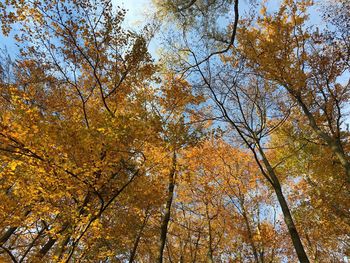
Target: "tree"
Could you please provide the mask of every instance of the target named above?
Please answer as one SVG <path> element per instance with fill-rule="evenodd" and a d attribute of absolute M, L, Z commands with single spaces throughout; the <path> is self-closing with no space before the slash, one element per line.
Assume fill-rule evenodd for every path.
<path fill-rule="evenodd" d="M 202 261 L 207 262 L 217 262 L 221 260 L 236 262 L 264 262 L 268 260 L 277 261 L 282 254 L 283 241 L 279 246 L 276 242 L 278 235 L 281 242 L 284 231 L 278 230 L 279 224 L 276 220 L 274 212 L 275 202 L 269 200 L 270 192 L 264 183 L 260 179 L 259 171 L 253 158 L 245 151 L 238 149 L 219 138 L 212 137 L 193 148 L 187 150 L 185 161 L 186 166 L 178 192 L 177 215 L 171 231 L 176 236 L 171 241 L 173 254 L 182 255 L 184 262 Z M 187 249 L 177 250 L 178 239 L 180 239 Z M 179 260 L 176 256 L 173 260 Z"/>
<path fill-rule="evenodd" d="M 18 56 L 1 52 L 0 68 L 0 262 L 15 262 L 278 262 L 293 261 L 338 262 L 346 260 L 349 253 L 349 132 L 346 126 L 349 107 L 349 45 L 346 1 L 338 0 L 333 3 L 322 3 L 328 7 L 322 14 L 327 26 L 323 28 L 311 27 L 307 16 L 314 9 L 310 0 L 284 0 L 272 12 L 270 3 L 240 2 L 236 0 L 154 1 L 158 10 L 156 17 L 164 22 L 160 27 L 147 25 L 138 31 L 125 30 L 123 26 L 126 11 L 107 0 L 22 1 L 14 0 L 0 2 L 2 31 L 18 45 Z M 157 30 L 166 35 L 160 61 L 155 61 L 147 49 Z M 242 11 L 249 5 L 251 9 L 248 16 Z"/>
<path fill-rule="evenodd" d="M 311 1 L 296 1 L 298 2 L 285 1 L 276 14 L 268 14 L 263 7 L 263 15 L 257 19 L 258 28 L 250 27 L 242 27 L 239 44 L 244 56 L 250 60 L 249 65 L 266 79 L 273 81 L 280 87 L 284 88 L 302 110 L 315 134 L 331 149 L 344 168 L 346 181 L 349 182 L 350 174 L 350 165 L 348 155 L 344 146 L 347 139 L 342 130 L 343 121 L 346 116 L 344 108 L 349 98 L 349 83 L 340 83 L 339 80 L 348 69 L 348 58 L 345 45 L 341 42 L 334 41 L 326 32 L 312 31 L 306 28 L 307 15 L 306 13 L 307 7 L 311 5 Z"/>
<path fill-rule="evenodd" d="M 162 135 L 165 145 L 165 152 L 172 156 L 168 173 L 168 190 L 164 214 L 162 218 L 159 245 L 159 250 L 157 258 L 157 262 L 163 262 L 163 256 L 167 235 L 173 201 L 175 193 L 176 178 L 178 175 L 179 170 L 178 163 L 178 155 L 181 155 L 182 150 L 189 146 L 193 146 L 199 139 L 201 126 L 195 125 L 197 126 L 185 123 L 186 112 L 191 104 L 194 105 L 198 104 L 202 102 L 201 97 L 197 98 L 191 94 L 191 89 L 187 82 L 175 76 L 170 75 L 163 84 L 162 91 L 162 95 L 160 99 L 160 109 L 156 109 L 161 119 L 162 127 Z"/>
<path fill-rule="evenodd" d="M 1 138 L 2 161 L 4 165 L 1 169 L 3 183 L 2 193 L 3 203 L 6 208 L 2 214 L 2 248 L 12 258 L 17 257 L 17 261 L 32 260 L 36 258 L 68 261 L 72 258 L 105 258 L 123 252 L 123 246 L 117 247 L 106 255 L 102 249 L 95 255 L 87 253 L 87 247 L 91 251 L 101 243 L 96 241 L 103 226 L 119 220 L 112 216 L 110 209 L 121 210 L 122 206 L 114 201 L 139 177 L 143 177 L 152 166 L 146 159 L 147 144 L 158 137 L 158 118 L 148 107 L 152 98 L 152 90 L 147 88 L 156 68 L 147 52 L 145 38 L 120 29 L 124 10 L 113 11 L 110 1 L 104 1 L 93 7 L 90 2 L 20 2 L 13 7 L 20 13 L 25 10 L 28 16 L 19 18 L 23 31 L 17 41 L 30 43 L 21 50 L 22 57 L 15 63 L 13 77 L 1 83 L 2 87 Z M 113 232 L 106 233 L 105 239 L 109 239 Z M 112 227 L 104 230 L 117 231 Z"/>
<path fill-rule="evenodd" d="M 312 260 L 317 262 L 322 259 L 329 261 L 341 261 L 342 254 L 346 254 L 346 245 L 347 233 L 349 233 L 349 215 L 347 209 L 349 200 L 347 190 L 344 186 L 343 170 L 340 164 L 332 153 L 330 149 L 315 141 L 315 136 L 312 131 L 308 126 L 307 121 L 302 119 L 302 112 L 299 125 L 287 122 L 277 131 L 272 136 L 273 145 L 283 144 L 283 147 L 274 148 L 273 156 L 277 159 L 286 159 L 278 168 L 282 173 L 289 173 L 289 183 L 292 193 L 290 197 L 294 205 L 295 217 L 296 221 L 304 226 L 301 230 L 306 240 L 305 245 Z"/>

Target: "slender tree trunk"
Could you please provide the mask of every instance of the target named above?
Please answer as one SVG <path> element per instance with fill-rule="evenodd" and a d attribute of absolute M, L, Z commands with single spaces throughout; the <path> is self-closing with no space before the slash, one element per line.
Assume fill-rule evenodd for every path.
<path fill-rule="evenodd" d="M 175 184 L 176 164 L 176 153 L 174 150 L 173 157 L 173 161 L 171 170 L 168 177 L 168 192 L 165 211 L 161 224 L 161 230 L 159 244 L 159 248 L 157 260 L 157 263 L 162 263 L 163 261 L 163 254 L 167 236 L 168 226 L 170 219 L 171 213 L 171 209 L 174 193 Z"/>
<path fill-rule="evenodd" d="M 298 232 L 293 220 L 290 210 L 283 194 L 281 186 L 278 178 L 274 170 L 266 157 L 264 152 L 259 144 L 258 146 L 259 152 L 261 156 L 266 169 L 269 176 L 272 181 L 272 187 L 273 187 L 283 213 L 285 223 L 286 223 L 292 242 L 298 257 L 300 263 L 309 263 L 309 260 L 303 246 Z"/>
<path fill-rule="evenodd" d="M 284 220 L 287 226 L 290 235 L 299 260 L 302 263 L 308 263 L 309 261 L 303 246 L 298 232 L 295 225 L 291 214 L 288 205 L 282 192 L 282 190 L 280 186 L 276 186 L 278 187 L 274 187 L 278 200 L 282 210 L 284 216 Z"/>
<path fill-rule="evenodd" d="M 0 238 L 0 246 L 1 246 L 5 243 L 6 243 L 8 239 L 12 236 L 12 234 L 16 231 L 17 227 L 10 227 Z"/>
<path fill-rule="evenodd" d="M 43 258 L 50 250 L 55 244 L 57 241 L 57 239 L 53 237 L 49 237 L 48 241 L 45 244 L 39 251 L 37 257 L 39 258 Z M 69 226 L 69 224 L 67 223 L 65 224 L 64 224 L 60 230 L 60 231 L 57 232 L 57 234 L 60 234 L 64 232 Z"/>
<path fill-rule="evenodd" d="M 195 245 L 194 255 L 193 258 L 191 254 L 192 263 L 196 263 L 197 256 L 199 247 L 199 243 L 201 238 L 201 233 L 199 230 L 198 235 L 198 237 L 197 237 Z"/>
<path fill-rule="evenodd" d="M 207 259 L 207 263 L 214 263 L 213 256 L 212 239 L 212 235 L 211 220 L 208 209 L 208 202 L 206 202 L 206 217 L 208 225 L 208 244 Z"/>
<path fill-rule="evenodd" d="M 19 262 L 19 263 L 23 262 L 27 255 L 34 246 L 37 241 L 38 240 L 40 239 L 45 230 L 45 227 L 43 227 L 39 232 L 37 235 L 28 247 L 24 253 L 22 257 Z"/>
<path fill-rule="evenodd" d="M 47 243 L 45 243 L 45 245 L 40 249 L 39 253 L 39 257 L 41 258 L 45 256 L 48 252 L 54 245 L 56 243 L 57 239 L 50 237 L 49 238 L 49 239 Z"/>
<path fill-rule="evenodd" d="M 246 226 L 248 234 L 248 239 L 253 251 L 254 258 L 256 263 L 259 263 L 259 258 L 257 250 L 253 240 L 253 237 L 249 221 L 246 210 L 244 206 L 244 201 L 242 200 L 240 201 L 242 208 L 242 213 Z"/>
<path fill-rule="evenodd" d="M 144 229 L 146 225 L 150 215 L 148 212 L 148 208 L 146 211 L 146 214 L 143 221 L 140 229 L 135 240 L 132 251 L 131 251 L 129 259 L 129 263 L 132 263 L 134 261 L 136 254 L 139 243 Z"/>
<path fill-rule="evenodd" d="M 44 257 L 48 252 L 55 244 L 57 241 L 57 239 L 52 237 L 49 237 L 49 239 L 45 244 L 40 250 L 38 256 L 40 258 Z M 87 211 L 85 210 L 87 205 L 91 199 L 91 194 L 92 193 L 88 192 L 84 199 L 83 203 L 80 207 L 79 211 L 79 215 L 81 215 L 85 213 Z M 65 252 L 66 245 L 67 245 L 70 239 L 70 234 L 68 234 L 64 241 L 62 243 L 59 254 L 59 258 L 62 258 Z M 71 227 L 70 222 L 69 224 L 68 222 L 64 224 L 58 233 L 59 234 L 63 232 L 67 229 Z"/>
<path fill-rule="evenodd" d="M 12 226 L 14 227 L 11 227 L 7 230 L 5 232 L 0 238 L 0 246 L 4 245 L 12 235 L 17 229 L 19 227 L 15 226 Z M 31 210 L 28 210 L 24 213 L 24 217 L 28 216 L 31 212 Z"/>

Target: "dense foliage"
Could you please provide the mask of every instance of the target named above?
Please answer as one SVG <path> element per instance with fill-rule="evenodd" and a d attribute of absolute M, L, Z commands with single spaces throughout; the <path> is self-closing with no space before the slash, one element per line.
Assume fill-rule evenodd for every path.
<path fill-rule="evenodd" d="M 198 0 L 154 1 L 155 18 L 138 32 L 125 29 L 123 23 L 127 11 L 109 0 L 2 0 L 0 4 L 0 20 L 3 37 L 16 43 L 18 50 L 16 55 L 3 52 L 0 63 L 0 262 L 7 262 L 272 262 L 347 262 L 350 258 L 350 155 L 349 129 L 350 67 L 349 4 L 347 0 L 321 2 L 305 0 L 257 1 L 242 3 L 237 0 Z M 162 46 L 160 59 L 156 61 L 147 49 L 152 40 Z M 322 15 L 323 26 L 314 25 L 309 17 L 317 13 Z M 160 32 L 163 38 L 153 39 Z"/>

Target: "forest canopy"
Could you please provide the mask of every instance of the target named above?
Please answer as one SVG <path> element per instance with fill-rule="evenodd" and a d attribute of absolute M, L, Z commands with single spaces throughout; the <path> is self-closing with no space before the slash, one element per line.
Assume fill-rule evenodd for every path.
<path fill-rule="evenodd" d="M 148 0 L 143 7 L 152 11 L 134 28 L 126 26 L 128 11 L 119 0 L 0 0 L 1 49 L 0 58 L 0 262 L 126 262 L 155 263 L 220 262 L 224 263 L 349 262 L 350 258 L 350 24 L 350 0 L 317 1 L 305 0 Z"/>

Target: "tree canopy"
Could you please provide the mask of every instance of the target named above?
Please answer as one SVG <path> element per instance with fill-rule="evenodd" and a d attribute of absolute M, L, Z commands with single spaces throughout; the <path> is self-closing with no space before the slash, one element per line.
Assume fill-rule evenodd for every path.
<path fill-rule="evenodd" d="M 15 43 L 16 50 L 2 50 L 0 58 L 0 262 L 158 262 L 228 262 L 280 263 L 285 262 L 348 262 L 350 258 L 350 78 L 350 3 L 346 0 L 322 1 L 298 0 L 266 1 L 212 0 L 152 0 L 154 16 L 146 17 L 143 28 L 129 29 L 124 24 L 128 10 L 123 9 L 121 2 L 108 0 L 2 0 L 0 4 L 1 38 Z M 158 56 L 149 50 L 151 44 L 159 47 Z M 316 15 L 322 23 L 315 22 Z"/>

